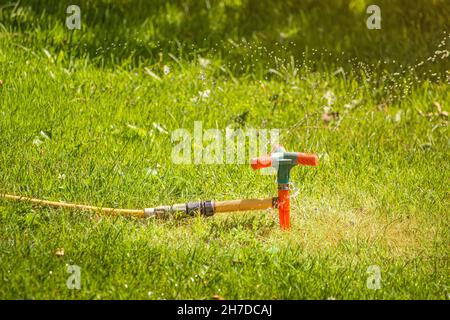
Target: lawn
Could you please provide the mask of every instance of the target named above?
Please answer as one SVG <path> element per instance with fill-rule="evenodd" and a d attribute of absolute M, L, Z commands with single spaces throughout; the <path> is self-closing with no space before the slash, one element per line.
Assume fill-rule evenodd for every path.
<path fill-rule="evenodd" d="M 119 208 L 140 208 L 198 200 L 220 200 L 276 196 L 275 177 L 254 172 L 248 164 L 173 163 L 173 132 L 182 128 L 193 134 L 195 122 L 201 122 L 203 129 L 218 129 L 225 134 L 226 128 L 280 130 L 279 141 L 289 150 L 318 154 L 320 166 L 293 168 L 292 230 L 280 231 L 276 210 L 218 214 L 213 217 L 146 219 L 102 215 L 95 212 L 49 208 L 0 199 L 0 299 L 446 299 L 450 298 L 449 130 L 450 84 L 450 3 L 446 1 L 378 1 L 383 22 L 379 31 L 366 28 L 368 1 L 255 1 L 251 0 L 217 1 L 77 1 L 81 9 L 81 30 L 69 30 L 66 25 L 68 1 L 25 1 L 0 4 L 0 193 Z M 73 265 L 80 268 L 79 289 L 67 287 Z M 370 279 L 379 275 L 376 289 Z"/>

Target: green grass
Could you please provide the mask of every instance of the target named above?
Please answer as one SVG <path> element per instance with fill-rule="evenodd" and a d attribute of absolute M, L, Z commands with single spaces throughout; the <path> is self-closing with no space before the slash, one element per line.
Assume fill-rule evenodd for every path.
<path fill-rule="evenodd" d="M 103 206 L 140 208 L 199 199 L 231 199 L 272 196 L 277 192 L 273 177 L 253 172 L 249 165 L 175 165 L 171 160 L 173 129 L 186 128 L 192 133 L 195 121 L 202 121 L 204 128 L 281 128 L 281 141 L 288 150 L 314 152 L 320 156 L 319 168 L 294 168 L 291 177 L 299 193 L 292 200 L 292 231 L 280 232 L 275 211 L 225 214 L 209 218 L 154 220 L 101 216 L 92 213 L 45 208 L 0 200 L 0 299 L 209 299 L 216 295 L 231 299 L 449 299 L 449 155 L 448 117 L 438 113 L 437 105 L 450 112 L 449 59 L 441 52 L 449 49 L 448 4 L 443 1 L 393 2 L 380 1 L 384 23 L 381 31 L 365 29 L 365 1 L 335 2 L 287 1 L 285 5 L 238 1 L 212 2 L 209 10 L 202 2 L 186 1 L 190 15 L 182 14 L 187 8 L 180 3 L 147 5 L 142 1 L 81 1 L 87 19 L 82 30 L 71 32 L 64 27 L 65 2 L 50 7 L 46 1 L 30 1 L 0 8 L 0 142 L 0 192 Z M 81 290 L 67 289 L 67 265 L 81 266 Z M 368 267 L 374 265 L 381 269 L 381 290 L 367 289 Z M 340 115 L 328 122 L 321 120 L 326 105 Z M 199 91 L 211 90 L 210 97 L 199 99 Z M 291 36 L 279 44 L 280 31 Z M 202 67 L 201 58 L 210 59 L 210 65 Z M 64 256 L 55 255 L 57 248 L 64 248 Z M 335 95 L 332 105 L 324 97 Z M 249 11 L 258 13 L 245 20 Z M 158 131 L 154 123 L 168 131 Z M 146 67 L 159 77 L 150 76 Z"/>

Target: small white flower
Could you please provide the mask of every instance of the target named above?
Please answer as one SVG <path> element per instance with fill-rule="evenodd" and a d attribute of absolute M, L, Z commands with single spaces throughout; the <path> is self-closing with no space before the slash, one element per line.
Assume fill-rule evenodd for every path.
<path fill-rule="evenodd" d="M 205 58 L 199 57 L 198 60 L 200 65 L 204 68 L 206 68 L 211 62 L 211 60 Z"/>
<path fill-rule="evenodd" d="M 148 167 L 150 168 L 146 168 L 145 170 L 146 174 L 147 177 L 151 176 L 155 176 L 159 173 L 158 172 L 156 169 L 152 168 Z"/>
<path fill-rule="evenodd" d="M 210 96 L 211 91 L 208 89 L 204 91 L 199 91 L 199 96 L 202 98 L 209 98 Z"/>
<path fill-rule="evenodd" d="M 324 113 L 328 113 L 331 112 L 332 108 L 328 106 L 323 106 L 323 109 Z"/>
<path fill-rule="evenodd" d="M 171 71 L 169 66 L 165 65 L 164 64 L 163 71 L 165 75 L 166 75 L 170 73 L 170 71 Z"/>
<path fill-rule="evenodd" d="M 336 99 L 336 97 L 332 91 L 330 90 L 328 90 L 324 95 L 323 97 L 326 101 L 327 99 L 328 105 L 333 105 Z"/>
<path fill-rule="evenodd" d="M 35 137 L 34 141 L 33 139 L 33 143 L 35 146 L 39 146 L 44 143 L 43 142 L 42 140 L 41 140 L 37 137 Z"/>

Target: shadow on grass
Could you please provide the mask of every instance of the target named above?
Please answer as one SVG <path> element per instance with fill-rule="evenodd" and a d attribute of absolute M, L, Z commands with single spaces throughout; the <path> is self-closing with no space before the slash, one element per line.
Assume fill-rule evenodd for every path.
<path fill-rule="evenodd" d="M 141 63 L 152 64 L 158 63 L 168 53 L 186 59 L 192 59 L 200 55 L 213 55 L 229 62 L 234 73 L 243 73 L 272 64 L 275 56 L 281 59 L 292 56 L 297 61 L 312 59 L 319 65 L 336 62 L 337 57 L 346 57 L 338 62 L 345 65 L 351 57 L 369 64 L 375 64 L 382 60 L 396 60 L 404 64 L 411 64 L 429 56 L 436 48 L 448 26 L 448 17 L 450 13 L 450 2 L 443 0 L 420 0 L 412 2 L 407 0 L 381 0 L 376 3 L 381 8 L 382 30 L 369 30 L 366 26 L 368 0 L 337 1 L 293 0 L 284 1 L 254 0 L 214 1 L 181 0 L 171 1 L 155 0 L 151 1 L 137 0 L 108 1 L 80 0 L 82 29 L 71 31 L 65 27 L 66 9 L 69 4 L 64 1 L 29 0 L 20 2 L 17 6 L 7 6 L 0 10 L 0 22 L 11 32 L 23 32 L 28 45 L 45 47 L 58 55 L 67 58 L 88 58 L 101 66 L 110 66 L 127 63 L 133 65 Z M 445 70 L 445 63 L 441 62 L 440 69 Z"/>

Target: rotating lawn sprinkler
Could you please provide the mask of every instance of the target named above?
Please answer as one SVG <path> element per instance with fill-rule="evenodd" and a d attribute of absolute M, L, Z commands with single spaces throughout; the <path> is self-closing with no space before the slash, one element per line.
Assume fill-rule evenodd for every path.
<path fill-rule="evenodd" d="M 251 166 L 254 170 L 271 167 L 275 168 L 277 172 L 278 193 L 278 197 L 263 199 L 249 199 L 239 200 L 217 201 L 210 200 L 206 201 L 200 201 L 141 209 L 132 209 L 106 208 L 87 205 L 52 201 L 6 194 L 0 194 L 0 198 L 21 201 L 30 202 L 34 204 L 46 206 L 70 208 L 83 210 L 98 211 L 110 214 L 143 217 L 150 217 L 161 218 L 171 216 L 192 216 L 200 214 L 207 217 L 212 216 L 216 213 L 273 209 L 279 208 L 279 219 L 281 228 L 285 230 L 290 228 L 290 190 L 289 186 L 290 170 L 297 165 L 318 166 L 318 159 L 315 154 L 311 154 L 295 152 L 286 152 L 282 146 L 278 145 L 274 149 L 270 155 L 252 159 Z"/>
<path fill-rule="evenodd" d="M 275 168 L 277 172 L 278 195 L 277 202 L 277 206 L 279 210 L 279 218 L 281 229 L 290 229 L 290 189 L 289 185 L 290 175 L 290 171 L 293 167 L 298 165 L 317 166 L 318 164 L 318 159 L 317 155 L 297 152 L 287 152 L 281 145 L 277 145 L 274 149 L 271 155 L 252 159 L 251 164 L 252 168 L 256 170 L 269 167 Z"/>

